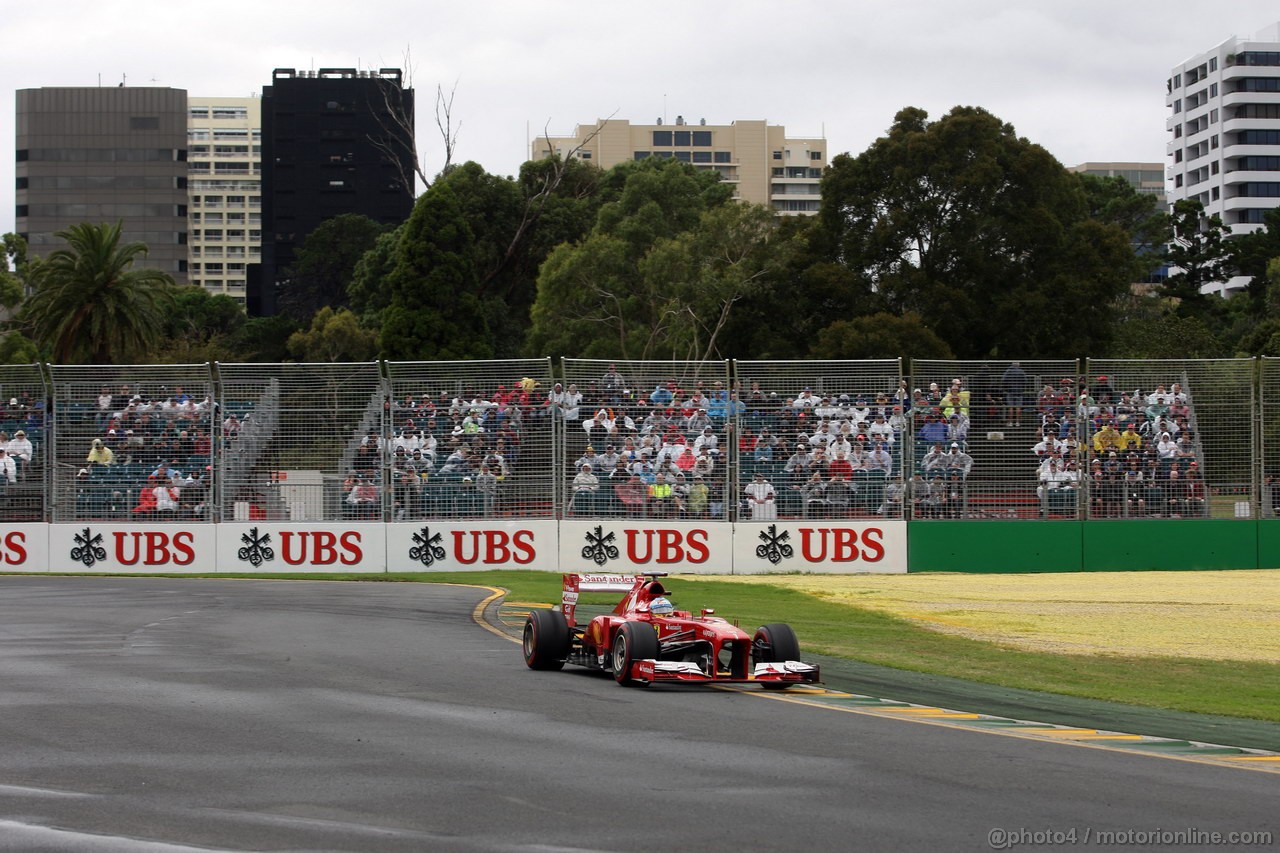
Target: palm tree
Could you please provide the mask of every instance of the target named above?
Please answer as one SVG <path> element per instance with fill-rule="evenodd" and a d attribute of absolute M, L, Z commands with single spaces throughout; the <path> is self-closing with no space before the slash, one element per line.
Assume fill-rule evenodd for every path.
<path fill-rule="evenodd" d="M 33 340 L 57 363 L 126 363 L 129 357 L 144 355 L 156 344 L 163 322 L 165 308 L 172 302 L 174 281 L 169 274 L 150 268 L 134 269 L 135 260 L 147 255 L 147 246 L 137 241 L 121 245 L 122 224 L 80 223 L 56 234 L 68 245 L 51 253 L 33 272 L 34 293 L 24 306 L 22 316 L 32 333 Z"/>

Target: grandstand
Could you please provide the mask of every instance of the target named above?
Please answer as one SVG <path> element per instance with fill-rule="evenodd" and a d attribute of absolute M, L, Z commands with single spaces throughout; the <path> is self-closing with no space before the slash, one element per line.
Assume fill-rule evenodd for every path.
<path fill-rule="evenodd" d="M 754 482 L 772 518 L 815 520 L 1246 518 L 1272 514 L 1280 501 L 1280 459 L 1267 408 L 1280 398 L 1280 373 L 1271 360 L 963 362 L 821 361 L 658 362 L 530 359 L 501 361 L 332 364 L 229 364 L 126 366 L 25 365 L 0 367 L 0 443 L 17 462 L 0 466 L 5 519 L 16 522 L 414 521 L 428 519 L 653 519 L 728 522 L 762 517 L 745 497 Z"/>

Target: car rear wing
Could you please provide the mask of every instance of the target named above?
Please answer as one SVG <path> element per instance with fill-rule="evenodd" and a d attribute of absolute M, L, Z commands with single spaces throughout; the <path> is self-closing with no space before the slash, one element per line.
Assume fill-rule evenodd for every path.
<path fill-rule="evenodd" d="M 580 592 L 616 592 L 621 596 L 633 589 L 637 583 L 643 581 L 643 575 L 589 574 L 575 574 L 563 574 L 561 611 L 570 627 L 576 625 L 575 612 Z"/>

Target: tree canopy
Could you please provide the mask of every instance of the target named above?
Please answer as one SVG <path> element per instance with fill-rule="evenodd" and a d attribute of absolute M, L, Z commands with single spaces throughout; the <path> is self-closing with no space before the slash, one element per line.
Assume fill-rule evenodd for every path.
<path fill-rule="evenodd" d="M 57 233 L 68 245 L 55 250 L 32 270 L 31 279 L 36 292 L 23 304 L 21 320 L 30 331 L 30 337 L 52 360 L 62 363 L 124 363 L 154 351 L 161 332 L 166 308 L 174 297 L 174 281 L 168 273 L 135 265 L 147 255 L 147 247 L 139 242 L 121 243 L 122 225 L 81 223 Z"/>
<path fill-rule="evenodd" d="M 1016 135 L 1013 128 L 980 108 L 958 107 L 933 123 L 922 109 L 900 110 L 890 131 L 859 156 L 837 155 L 823 180 L 817 244 L 832 261 L 866 280 L 893 314 L 916 313 L 963 358 L 1014 352 L 1024 357 L 1075 355 L 1105 349 L 1111 329 L 1106 316 L 1111 301 L 1129 284 L 1133 253 L 1121 228 L 1089 218 L 1081 184 L 1042 148 Z"/>

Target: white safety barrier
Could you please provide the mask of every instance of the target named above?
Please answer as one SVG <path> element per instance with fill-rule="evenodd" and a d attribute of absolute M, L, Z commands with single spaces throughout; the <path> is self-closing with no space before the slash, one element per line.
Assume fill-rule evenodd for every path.
<path fill-rule="evenodd" d="M 560 572 L 633 574 L 648 571 L 707 574 L 754 574 L 776 572 L 855 573 L 901 573 L 907 570 L 906 521 L 853 523 L 802 521 L 716 523 L 615 519 L 576 521 L 484 519 L 471 521 L 424 521 L 412 523 L 353 522 L 349 523 L 229 522 L 217 524 L 13 524 L 0 526 L 0 571 L 127 573 L 351 573 L 480 571 L 501 568 Z"/>

